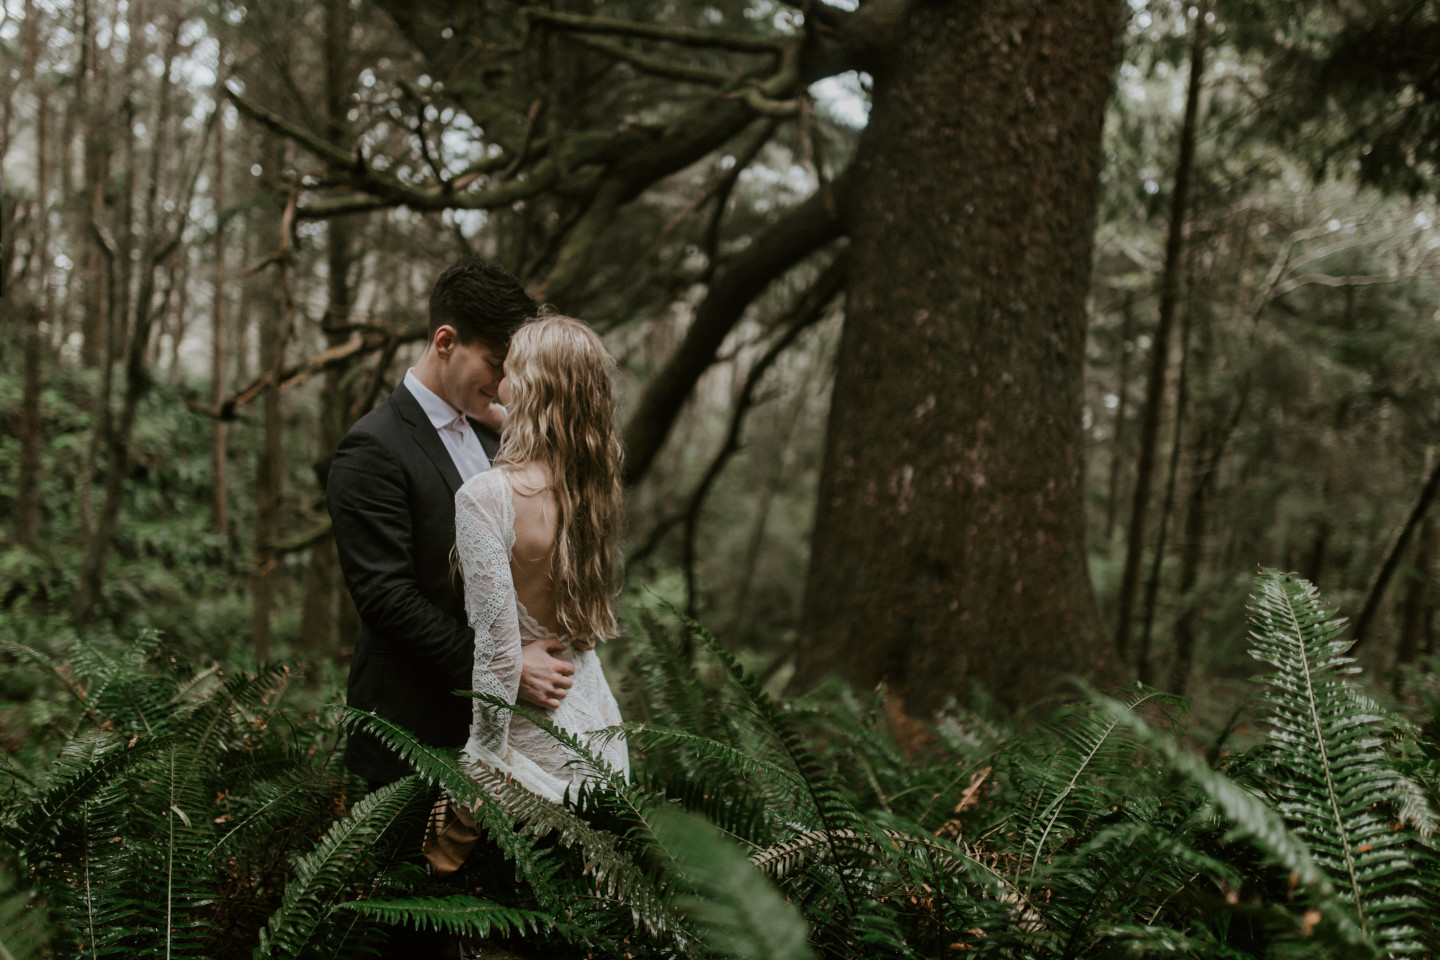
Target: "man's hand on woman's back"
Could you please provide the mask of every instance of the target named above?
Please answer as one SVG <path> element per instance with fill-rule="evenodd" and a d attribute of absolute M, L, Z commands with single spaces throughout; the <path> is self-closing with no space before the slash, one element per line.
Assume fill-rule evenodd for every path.
<path fill-rule="evenodd" d="M 541 638 L 527 644 L 522 648 L 522 671 L 518 695 L 518 700 L 546 709 L 555 709 L 567 694 L 573 682 L 574 666 L 569 662 L 558 658 L 553 654 L 566 650 L 565 645 L 560 640 Z"/>

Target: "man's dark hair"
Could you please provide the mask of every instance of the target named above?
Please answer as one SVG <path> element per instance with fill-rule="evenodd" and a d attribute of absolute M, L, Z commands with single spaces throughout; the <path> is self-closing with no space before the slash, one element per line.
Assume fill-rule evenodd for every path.
<path fill-rule="evenodd" d="M 435 282 L 429 301 L 429 333 L 432 338 L 441 325 L 450 325 L 455 329 L 463 345 L 478 341 L 488 348 L 505 353 L 512 335 L 524 322 L 537 314 L 538 306 L 524 291 L 518 280 L 505 268 L 476 256 L 467 255 L 452 263 Z"/>

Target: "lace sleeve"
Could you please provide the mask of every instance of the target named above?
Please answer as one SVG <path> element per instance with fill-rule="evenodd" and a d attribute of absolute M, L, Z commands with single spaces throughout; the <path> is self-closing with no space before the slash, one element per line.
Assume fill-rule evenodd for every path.
<path fill-rule="evenodd" d="M 522 664 L 516 597 L 509 560 L 514 541 L 513 504 L 508 483 L 500 470 L 490 470 L 469 481 L 456 495 L 456 544 L 461 568 L 468 621 L 475 634 L 472 689 L 514 703 L 517 697 Z M 501 757 L 506 754 L 510 712 L 475 700 L 472 709 L 471 741 Z"/>

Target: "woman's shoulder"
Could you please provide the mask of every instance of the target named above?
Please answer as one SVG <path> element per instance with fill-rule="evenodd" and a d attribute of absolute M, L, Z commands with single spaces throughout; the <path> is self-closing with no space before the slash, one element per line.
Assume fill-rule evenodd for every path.
<path fill-rule="evenodd" d="M 543 462 L 532 461 L 527 463 L 505 467 L 509 484 L 517 496 L 531 497 L 549 490 L 552 485 L 552 474 Z"/>
<path fill-rule="evenodd" d="M 483 505 L 494 502 L 502 496 L 506 498 L 510 497 L 510 490 L 504 469 L 496 467 L 486 470 L 476 475 L 464 483 L 456 493 L 456 502 L 460 503 L 468 501 Z"/>

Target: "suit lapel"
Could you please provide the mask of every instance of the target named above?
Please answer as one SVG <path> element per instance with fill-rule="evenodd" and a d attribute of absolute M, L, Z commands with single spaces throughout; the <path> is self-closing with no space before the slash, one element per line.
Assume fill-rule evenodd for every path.
<path fill-rule="evenodd" d="M 391 399 L 404 420 L 409 424 L 411 437 L 441 474 L 452 495 L 456 493 L 461 485 L 461 477 L 448 450 L 416 399 L 402 383 L 393 393 Z"/>

